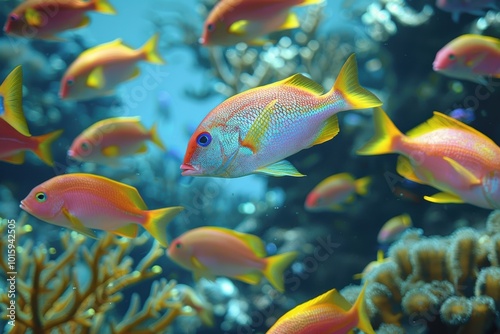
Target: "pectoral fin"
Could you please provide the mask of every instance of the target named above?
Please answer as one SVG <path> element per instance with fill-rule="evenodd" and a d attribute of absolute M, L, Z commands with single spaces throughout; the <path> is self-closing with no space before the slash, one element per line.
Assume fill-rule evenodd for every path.
<path fill-rule="evenodd" d="M 107 157 L 115 157 L 119 155 L 119 147 L 114 145 L 113 146 L 109 146 L 102 149 L 102 154 Z"/>
<path fill-rule="evenodd" d="M 272 164 L 264 167 L 258 168 L 255 172 L 279 177 L 284 176 L 302 177 L 306 176 L 297 171 L 295 167 L 289 162 L 285 160 L 282 160 Z"/>
<path fill-rule="evenodd" d="M 240 143 L 241 145 L 250 149 L 254 155 L 256 153 L 260 150 L 260 147 L 270 125 L 272 116 L 275 110 L 275 105 L 277 101 L 276 99 L 268 103 L 266 106 L 253 122 L 244 139 Z"/>
<path fill-rule="evenodd" d="M 478 178 L 471 172 L 456 161 L 448 157 L 443 157 L 443 159 L 449 163 L 457 173 L 461 176 L 463 181 L 468 184 L 472 186 L 473 185 L 477 185 L 481 184 L 481 180 Z"/>
<path fill-rule="evenodd" d="M 62 212 L 66 218 L 67 218 L 70 223 L 70 228 L 93 239 L 97 239 L 97 235 L 90 229 L 83 225 L 83 223 L 76 217 L 72 215 L 71 214 L 66 208 L 62 208 Z"/>
<path fill-rule="evenodd" d="M 464 203 L 464 202 L 461 198 L 456 195 L 449 193 L 444 192 L 440 192 L 431 196 L 424 196 L 424 199 L 430 202 L 435 203 L 443 204 L 450 203 Z"/>
<path fill-rule="evenodd" d="M 1 158 L 0 160 L 13 164 L 21 164 L 24 162 L 25 156 L 25 152 L 23 151 L 21 152 L 20 152 L 10 156 Z"/>
<path fill-rule="evenodd" d="M 97 89 L 101 89 L 105 84 L 105 80 L 102 66 L 97 66 L 99 67 L 94 68 L 89 75 L 86 82 L 87 86 L 93 88 Z"/>
<path fill-rule="evenodd" d="M 247 20 L 241 20 L 234 22 L 229 28 L 229 33 L 240 35 L 243 35 L 247 33 L 250 22 Z"/>
<path fill-rule="evenodd" d="M 40 13 L 40 12 L 35 9 L 31 8 L 28 8 L 25 13 L 25 17 L 26 21 L 30 26 L 37 27 L 41 26 L 42 22 L 42 17 Z"/>
<path fill-rule="evenodd" d="M 89 17 L 85 16 L 83 18 L 76 28 L 80 28 L 88 26 L 90 24 L 90 20 Z"/>
<path fill-rule="evenodd" d="M 411 164 L 408 158 L 404 156 L 400 155 L 397 160 L 397 165 L 396 169 L 397 173 L 404 177 L 405 178 L 416 183 L 423 184 L 425 184 L 415 173 Z"/>
<path fill-rule="evenodd" d="M 284 30 L 298 28 L 300 25 L 299 21 L 296 14 L 290 11 L 285 21 L 279 28 L 279 30 Z"/>
<path fill-rule="evenodd" d="M 249 284 L 253 284 L 254 285 L 259 283 L 261 279 L 262 275 L 258 272 L 252 272 L 242 275 L 234 276 L 235 279 L 242 281 Z"/>

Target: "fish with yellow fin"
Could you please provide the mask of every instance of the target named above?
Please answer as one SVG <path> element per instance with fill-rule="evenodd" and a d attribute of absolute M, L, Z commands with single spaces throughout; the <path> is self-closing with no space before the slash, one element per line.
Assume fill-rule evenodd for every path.
<path fill-rule="evenodd" d="M 364 298 L 365 292 L 368 283 L 366 280 L 354 305 L 351 305 L 335 288 L 311 300 L 297 306 L 278 319 L 274 325 L 265 334 L 310 334 L 314 333 L 329 334 L 340 334 L 351 333 L 355 327 L 367 334 L 375 334 L 367 314 Z"/>
<path fill-rule="evenodd" d="M 98 237 L 91 229 L 105 230 L 123 237 L 133 238 L 137 236 L 139 226 L 145 228 L 162 246 L 167 247 L 168 243 L 166 232 L 166 226 L 172 220 L 184 209 L 180 206 L 170 207 L 153 210 L 149 210 L 138 192 L 136 188 L 107 178 L 91 174 L 79 173 L 56 176 L 33 188 L 29 194 L 21 201 L 20 208 L 43 221 L 56 225 L 69 228 L 92 238 Z"/>
<path fill-rule="evenodd" d="M 167 255 L 176 263 L 186 269 L 192 271 L 196 281 L 203 277 L 213 280 L 217 276 L 227 276 L 251 284 L 258 284 L 263 276 L 280 292 L 284 291 L 283 271 L 297 258 L 297 252 L 289 252 L 269 257 L 266 257 L 265 246 L 261 239 L 254 235 L 237 232 L 229 229 L 211 226 L 206 226 L 187 231 L 172 242 L 167 251 Z"/>
<path fill-rule="evenodd" d="M 61 80 L 59 95 L 62 99 L 69 100 L 85 100 L 103 96 L 112 95 L 117 85 L 128 80 L 136 78 L 140 73 L 137 63 L 142 60 L 157 64 L 164 64 L 165 62 L 159 54 L 157 50 L 159 35 L 155 34 L 140 48 L 135 50 L 125 44 L 119 39 L 93 47 L 81 53 L 73 63 L 69 66 Z"/>
<path fill-rule="evenodd" d="M 99 121 L 90 126 L 75 138 L 68 152 L 68 156 L 78 161 L 102 163 L 103 164 L 112 164 L 116 162 L 118 158 L 139 153 L 143 153 L 147 151 L 146 141 L 151 141 L 165 151 L 165 147 L 158 136 L 156 124 L 148 131 L 140 121 L 140 117 L 116 117 Z"/>
<path fill-rule="evenodd" d="M 0 87 L 0 96 L 3 101 L 3 114 L 0 114 L 0 160 L 6 162 L 13 164 L 22 164 L 25 159 L 25 155 L 26 151 L 31 151 L 36 155 L 45 163 L 51 167 L 54 163 L 51 150 L 51 144 L 62 134 L 62 130 L 58 130 L 44 135 L 36 136 L 31 135 L 23 112 L 22 101 L 22 70 L 21 66 L 17 66 L 6 78 Z"/>
<path fill-rule="evenodd" d="M 467 203 L 489 209 L 500 209 L 500 169 L 500 147 L 485 135 L 471 127 L 442 113 L 435 112 L 433 117 L 405 134 L 400 132 L 387 115 L 382 108 L 374 108 L 375 136 L 356 152 L 360 155 L 373 155 L 393 153 L 399 153 L 397 168 L 397 172 L 405 178 L 417 183 L 433 186 L 442 191 L 432 196 L 424 196 L 425 200 L 435 203 Z"/>

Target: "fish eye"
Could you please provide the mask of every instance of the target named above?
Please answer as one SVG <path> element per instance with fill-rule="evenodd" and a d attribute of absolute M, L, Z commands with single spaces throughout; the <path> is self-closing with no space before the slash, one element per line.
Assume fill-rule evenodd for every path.
<path fill-rule="evenodd" d="M 47 198 L 46 194 L 43 192 L 38 192 L 35 196 L 36 200 L 41 203 L 45 202 Z"/>
<path fill-rule="evenodd" d="M 19 18 L 19 16 L 15 14 L 11 14 L 9 17 L 10 20 L 13 21 L 17 21 Z"/>
<path fill-rule="evenodd" d="M 208 146 L 211 142 L 212 138 L 210 134 L 207 132 L 203 132 L 199 134 L 196 140 L 198 145 L 204 147 Z"/>
<path fill-rule="evenodd" d="M 213 23 L 209 23 L 207 26 L 207 30 L 211 32 L 213 32 L 215 29 L 215 25 Z"/>
<path fill-rule="evenodd" d="M 182 244 L 180 242 L 176 244 L 176 248 L 178 249 L 182 248 Z"/>
<path fill-rule="evenodd" d="M 449 60 L 455 60 L 455 58 L 456 58 L 454 54 L 449 54 L 448 57 Z"/>
<path fill-rule="evenodd" d="M 74 84 L 74 80 L 73 79 L 69 79 L 65 82 L 67 82 L 67 85 L 72 86 Z"/>
<path fill-rule="evenodd" d="M 80 148 L 84 151 L 88 151 L 89 149 L 89 144 L 87 142 L 83 142 L 80 147 L 82 147 Z"/>

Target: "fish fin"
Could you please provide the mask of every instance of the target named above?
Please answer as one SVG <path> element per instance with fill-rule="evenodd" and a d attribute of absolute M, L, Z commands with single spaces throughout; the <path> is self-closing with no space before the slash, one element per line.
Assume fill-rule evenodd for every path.
<path fill-rule="evenodd" d="M 235 276 L 232 277 L 243 282 L 254 285 L 259 283 L 261 280 L 262 275 L 260 272 L 256 271 L 257 272 L 253 272 L 241 275 Z"/>
<path fill-rule="evenodd" d="M 195 269 L 195 273 L 196 272 L 202 273 L 200 272 L 205 271 L 208 269 L 194 256 L 192 256 L 190 260 L 191 260 L 191 263 Z"/>
<path fill-rule="evenodd" d="M 345 203 L 349 204 L 350 203 L 354 202 L 356 198 L 357 197 L 353 194 L 352 194 L 346 198 Z"/>
<path fill-rule="evenodd" d="M 132 223 L 121 227 L 118 229 L 110 231 L 108 231 L 112 233 L 123 237 L 131 238 L 135 238 L 137 236 L 138 232 L 138 225 L 134 223 Z"/>
<path fill-rule="evenodd" d="M 93 88 L 97 89 L 101 89 L 105 84 L 105 80 L 102 66 L 97 66 L 99 67 L 94 68 L 89 75 L 86 82 L 87 86 Z"/>
<path fill-rule="evenodd" d="M 284 283 L 283 274 L 284 270 L 290 266 L 293 261 L 297 258 L 298 254 L 297 252 L 289 252 L 265 258 L 266 264 L 263 274 L 270 283 L 280 292 L 284 292 Z"/>
<path fill-rule="evenodd" d="M 307 77 L 301 74 L 296 74 L 292 76 L 276 83 L 276 85 L 288 85 L 300 88 L 314 95 L 318 96 L 324 93 L 324 89 L 321 85 Z"/>
<path fill-rule="evenodd" d="M 253 122 L 244 139 L 239 144 L 248 148 L 255 154 L 259 151 L 262 141 L 266 134 L 271 121 L 272 116 L 275 110 L 275 105 L 278 99 L 274 99 L 266 105 L 262 111 L 256 118 Z"/>
<path fill-rule="evenodd" d="M 137 67 L 136 66 L 131 74 L 126 80 L 131 80 L 139 76 L 140 74 L 141 73 L 139 68 Z"/>
<path fill-rule="evenodd" d="M 294 166 L 289 162 L 285 160 L 282 160 L 275 163 L 256 169 L 255 172 L 278 177 L 284 176 L 303 177 L 306 175 L 299 173 Z"/>
<path fill-rule="evenodd" d="M 132 202 L 138 208 L 142 210 L 147 210 L 147 207 L 144 201 L 137 190 L 137 189 L 129 185 L 112 180 L 106 179 L 100 176 L 96 175 L 92 175 L 91 177 L 96 178 L 103 179 L 114 184 L 114 187 L 119 190 L 117 191 L 124 192 L 126 195 Z M 149 215 L 148 219 L 151 219 L 151 212 L 154 212 L 158 210 L 154 210 L 152 211 L 147 211 Z"/>
<path fill-rule="evenodd" d="M 146 144 L 142 144 L 144 145 L 141 145 L 135 153 L 143 153 L 147 152 L 148 149 Z"/>
<path fill-rule="evenodd" d="M 333 115 L 324 121 L 321 129 L 317 137 L 311 146 L 317 145 L 325 142 L 331 139 L 336 136 L 339 132 L 340 131 L 339 126 L 338 118 L 337 115 Z"/>
<path fill-rule="evenodd" d="M 160 34 L 156 33 L 141 47 L 142 53 L 144 54 L 145 58 L 146 61 L 157 64 L 165 64 L 165 62 L 158 52 L 158 45 L 159 35 Z"/>
<path fill-rule="evenodd" d="M 395 141 L 402 137 L 403 135 L 391 120 L 382 108 L 378 107 L 373 110 L 373 116 L 375 128 L 374 135 L 363 147 L 360 148 L 355 152 L 359 155 L 377 155 L 381 154 L 394 153 L 395 149 Z"/>
<path fill-rule="evenodd" d="M 21 164 L 24 162 L 25 156 L 25 151 L 21 151 L 21 152 L 14 154 L 10 156 L 0 158 L 1 161 L 7 162 L 13 164 Z"/>
<path fill-rule="evenodd" d="M 80 57 L 85 57 L 90 56 L 98 50 L 105 50 L 110 48 L 114 48 L 120 45 L 124 45 L 121 38 L 119 38 L 112 41 L 93 47 L 90 48 L 82 52 L 79 56 Z"/>
<path fill-rule="evenodd" d="M 356 273 L 358 274 L 354 274 L 353 277 L 354 280 L 359 280 L 363 279 L 364 275 L 363 273 Z"/>
<path fill-rule="evenodd" d="M 168 223 L 175 218 L 179 212 L 185 209 L 180 206 L 172 207 L 146 211 L 148 215 L 148 219 L 142 226 L 164 247 L 168 247 L 168 243 L 167 236 L 166 232 Z"/>
<path fill-rule="evenodd" d="M 22 66 L 20 65 L 12 70 L 4 80 L 0 87 L 0 94 L 3 98 L 3 106 L 4 112 L 0 117 L 2 118 L 14 128 L 22 134 L 27 137 L 31 136 L 23 111 L 22 102 Z"/>
<path fill-rule="evenodd" d="M 416 175 L 412 165 L 410 161 L 407 157 L 400 155 L 397 160 L 397 165 L 396 170 L 398 174 L 411 181 L 414 182 L 421 184 L 427 184 L 423 181 Z"/>
<path fill-rule="evenodd" d="M 344 211 L 344 207 L 342 205 L 338 204 L 333 204 L 328 207 L 329 209 L 330 210 L 336 212 L 340 212 Z"/>
<path fill-rule="evenodd" d="M 75 28 L 80 28 L 88 26 L 90 23 L 90 18 L 88 16 L 84 16 L 81 21 Z"/>
<path fill-rule="evenodd" d="M 365 282 L 352 308 L 348 312 L 357 314 L 358 322 L 356 327 L 362 331 L 366 334 L 376 334 L 370 322 L 366 309 L 366 304 L 364 295 L 369 282 L 370 281 L 365 281 Z"/>
<path fill-rule="evenodd" d="M 258 38 L 250 41 L 248 41 L 244 42 L 250 45 L 257 46 L 262 46 L 268 43 L 273 42 L 269 39 L 263 38 Z"/>
<path fill-rule="evenodd" d="M 456 172 L 462 176 L 463 180 L 471 185 L 477 185 L 481 184 L 481 180 L 474 175 L 474 174 L 459 163 L 456 161 L 446 156 L 442 158 L 449 163 Z"/>
<path fill-rule="evenodd" d="M 350 310 L 352 306 L 336 289 L 332 289 L 304 303 L 297 306 L 303 309 L 309 309 L 315 305 L 326 304 L 335 305 L 340 309 L 346 312 Z"/>
<path fill-rule="evenodd" d="M 435 203 L 443 204 L 450 203 L 464 203 L 464 202 L 461 198 L 456 195 L 451 193 L 441 192 L 435 194 L 431 196 L 424 196 L 424 199 L 430 202 Z"/>
<path fill-rule="evenodd" d="M 296 14 L 290 11 L 285 21 L 278 29 L 279 30 L 283 30 L 294 29 L 300 27 L 300 23 Z"/>
<path fill-rule="evenodd" d="M 49 166 L 53 166 L 54 161 L 53 160 L 51 148 L 51 144 L 62 134 L 63 130 L 57 130 L 50 133 L 40 136 L 30 137 L 37 142 L 37 145 L 33 152 L 44 162 Z"/>
<path fill-rule="evenodd" d="M 158 134 L 157 128 L 158 130 L 157 124 L 154 124 L 150 130 L 149 132 L 150 136 L 152 142 L 162 149 L 164 152 L 166 149 Z"/>
<path fill-rule="evenodd" d="M 65 208 L 64 209 L 63 207 L 62 212 L 64 215 L 69 221 L 72 229 L 82 234 L 94 239 L 97 239 L 97 235 L 89 228 L 83 225 L 83 224 L 78 218 L 74 216 Z"/>
<path fill-rule="evenodd" d="M 25 13 L 25 17 L 26 21 L 30 26 L 35 27 L 39 27 L 41 26 L 43 21 L 40 12 L 33 8 L 27 8 Z"/>
<path fill-rule="evenodd" d="M 114 145 L 103 148 L 102 151 L 101 149 L 102 154 L 107 157 L 117 157 L 119 154 L 119 147 L 115 145 Z"/>
<path fill-rule="evenodd" d="M 466 66 L 473 69 L 486 58 L 488 54 L 485 51 L 484 53 L 478 54 L 473 58 L 465 62 L 465 66 Z M 494 44 L 498 46 L 498 42 L 497 42 Z"/>
<path fill-rule="evenodd" d="M 116 10 L 114 8 L 108 1 L 109 0 L 95 0 L 94 3 L 94 10 L 97 12 L 104 14 L 116 14 Z"/>
<path fill-rule="evenodd" d="M 339 93 L 347 104 L 349 109 L 363 109 L 367 108 L 378 107 L 382 105 L 382 102 L 371 92 L 361 86 L 358 80 L 358 71 L 355 56 L 353 53 L 346 61 L 341 70 L 331 90 L 325 95 L 328 97 L 335 96 L 335 101 L 339 101 L 337 97 Z"/>
<path fill-rule="evenodd" d="M 320 4 L 324 2 L 326 0 L 304 0 L 299 4 L 295 6 L 305 6 L 309 5 Z"/>
<path fill-rule="evenodd" d="M 458 129 L 472 133 L 483 138 L 490 139 L 483 134 L 477 130 L 449 116 L 439 112 L 433 111 L 433 116 L 424 123 L 414 128 L 405 134 L 410 137 L 419 136 L 428 133 L 437 129 L 445 128 L 450 129 L 448 128 Z"/>
<path fill-rule="evenodd" d="M 249 26 L 249 21 L 247 20 L 239 20 L 237 21 L 236 21 L 232 24 L 231 25 L 228 30 L 229 33 L 238 35 L 242 35 L 246 34 L 248 26 Z"/>
<path fill-rule="evenodd" d="M 221 233 L 228 234 L 232 236 L 237 238 L 244 243 L 253 251 L 256 256 L 260 258 L 264 258 L 267 254 L 264 243 L 260 238 L 256 236 L 251 234 L 247 234 L 224 228 L 212 226 L 204 228 L 209 230 L 213 230 L 217 231 Z"/>
<path fill-rule="evenodd" d="M 366 177 L 365 177 L 358 179 L 354 182 L 355 186 L 355 190 L 357 194 L 362 196 L 367 194 L 368 192 L 368 188 L 372 181 L 372 178 L 368 176 Z"/>

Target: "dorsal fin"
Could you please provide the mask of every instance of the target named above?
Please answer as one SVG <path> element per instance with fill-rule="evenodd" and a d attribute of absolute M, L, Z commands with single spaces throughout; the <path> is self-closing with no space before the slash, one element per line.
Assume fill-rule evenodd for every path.
<path fill-rule="evenodd" d="M 267 255 L 264 244 L 260 238 L 254 235 L 242 233 L 224 228 L 211 226 L 206 228 L 208 229 L 215 230 L 232 236 L 237 238 L 244 243 L 255 253 L 257 257 L 262 258 Z"/>
<path fill-rule="evenodd" d="M 320 95 L 324 93 L 325 89 L 321 85 L 309 78 L 301 74 L 296 74 L 292 76 L 279 82 L 279 84 L 292 86 L 301 88 L 315 95 Z"/>
<path fill-rule="evenodd" d="M 440 112 L 434 111 L 434 116 L 429 119 L 424 123 L 407 132 L 406 135 L 410 137 L 420 136 L 421 135 L 438 129 L 445 128 L 451 128 L 469 132 L 481 137 L 486 138 L 491 141 L 487 136 L 473 128 L 455 119 Z"/>
<path fill-rule="evenodd" d="M 323 304 L 327 304 L 334 305 L 343 310 L 347 312 L 351 309 L 352 305 L 335 289 L 331 289 L 323 294 L 298 306 L 301 308 L 308 309 L 313 306 Z"/>

